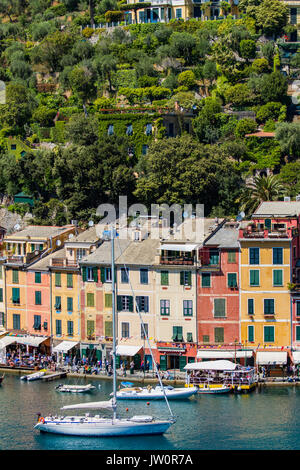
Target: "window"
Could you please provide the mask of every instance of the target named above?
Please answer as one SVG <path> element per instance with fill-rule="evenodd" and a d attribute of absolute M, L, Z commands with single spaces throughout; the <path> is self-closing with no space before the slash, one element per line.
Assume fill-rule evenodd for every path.
<path fill-rule="evenodd" d="M 300 341 L 300 325 L 296 325 L 296 341 Z"/>
<path fill-rule="evenodd" d="M 129 323 L 127 322 L 122 322 L 121 325 L 121 332 L 122 338 L 128 338 L 129 336 Z"/>
<path fill-rule="evenodd" d="M 149 123 L 147 124 L 146 125 L 146 134 L 147 136 L 152 135 L 152 125 L 153 124 Z"/>
<path fill-rule="evenodd" d="M 61 273 L 55 273 L 55 286 L 57 287 L 61 287 Z"/>
<path fill-rule="evenodd" d="M 275 314 L 275 308 L 274 299 L 264 299 L 264 314 L 267 315 L 271 315 Z"/>
<path fill-rule="evenodd" d="M 161 271 L 161 285 L 165 286 L 169 285 L 169 272 L 167 271 Z"/>
<path fill-rule="evenodd" d="M 147 155 L 149 146 L 145 144 L 143 144 L 142 147 L 142 155 Z"/>
<path fill-rule="evenodd" d="M 11 144 L 11 150 L 16 150 L 16 144 Z"/>
<path fill-rule="evenodd" d="M 85 274 L 84 279 L 85 280 L 98 283 L 98 271 L 97 267 L 88 267 Z M 105 282 L 105 268 L 101 268 L 101 281 L 102 283 Z"/>
<path fill-rule="evenodd" d="M 67 311 L 69 312 L 73 312 L 73 298 L 71 297 L 67 297 Z"/>
<path fill-rule="evenodd" d="M 39 250 L 42 251 L 44 247 L 44 245 L 43 244 L 39 244 Z"/>
<path fill-rule="evenodd" d="M 211 287 L 211 274 L 209 273 L 202 273 L 201 276 L 201 287 Z"/>
<path fill-rule="evenodd" d="M 35 272 L 35 283 L 41 283 L 41 272 Z"/>
<path fill-rule="evenodd" d="M 224 341 L 224 328 L 218 327 L 214 329 L 214 333 L 215 343 L 223 343 Z"/>
<path fill-rule="evenodd" d="M 18 284 L 19 282 L 19 271 L 14 269 L 12 271 L 12 282 Z"/>
<path fill-rule="evenodd" d="M 180 284 L 186 286 L 191 286 L 192 284 L 191 275 L 191 271 L 181 271 L 180 274 Z"/>
<path fill-rule="evenodd" d="M 192 300 L 183 300 L 183 315 L 186 316 L 192 316 L 193 314 L 193 304 Z"/>
<path fill-rule="evenodd" d="M 182 18 L 182 10 L 183 9 L 180 8 L 176 9 L 176 18 Z"/>
<path fill-rule="evenodd" d="M 203 343 L 209 343 L 209 335 L 203 335 Z"/>
<path fill-rule="evenodd" d="M 105 321 L 105 336 L 110 338 L 113 337 L 113 323 L 110 321 Z"/>
<path fill-rule="evenodd" d="M 12 288 L 12 300 L 13 304 L 20 304 L 20 289 L 18 288 Z"/>
<path fill-rule="evenodd" d="M 73 336 L 73 321 L 67 321 L 67 332 L 68 336 Z"/>
<path fill-rule="evenodd" d="M 145 313 L 149 312 L 149 300 L 148 296 L 136 296 L 136 311 L 145 312 Z"/>
<path fill-rule="evenodd" d="M 259 286 L 260 278 L 259 274 L 260 274 L 259 270 L 250 270 L 250 286 Z"/>
<path fill-rule="evenodd" d="M 87 336 L 89 337 L 93 337 L 95 332 L 95 322 L 92 320 L 87 320 Z"/>
<path fill-rule="evenodd" d="M 73 288 L 73 274 L 69 273 L 67 273 L 67 287 L 69 288 Z"/>
<path fill-rule="evenodd" d="M 236 252 L 232 251 L 229 251 L 228 254 L 228 263 L 236 263 Z"/>
<path fill-rule="evenodd" d="M 272 222 L 271 219 L 265 219 L 265 229 L 270 230 L 271 230 L 271 226 Z"/>
<path fill-rule="evenodd" d="M 227 276 L 227 284 L 229 288 L 233 288 L 237 287 L 237 273 L 228 273 Z"/>
<path fill-rule="evenodd" d="M 41 295 L 41 291 L 35 291 L 35 305 L 41 305 L 42 303 Z"/>
<path fill-rule="evenodd" d="M 93 307 L 95 306 L 94 297 L 94 293 L 87 293 L 87 307 Z"/>
<path fill-rule="evenodd" d="M 160 315 L 165 316 L 169 316 L 170 314 L 170 300 L 160 300 Z"/>
<path fill-rule="evenodd" d="M 140 283 L 143 284 L 148 284 L 148 269 L 140 269 Z"/>
<path fill-rule="evenodd" d="M 5 325 L 5 320 L 4 322 L 5 316 L 4 312 L 0 312 L 0 326 L 4 327 Z"/>
<path fill-rule="evenodd" d="M 108 308 L 112 308 L 112 294 L 108 293 L 109 294 L 105 294 L 105 307 Z"/>
<path fill-rule="evenodd" d="M 16 330 L 20 330 L 20 314 L 13 314 L 13 329 Z"/>
<path fill-rule="evenodd" d="M 254 327 L 253 325 L 249 325 L 248 328 L 248 342 L 254 342 Z"/>
<path fill-rule="evenodd" d="M 37 330 L 41 330 L 41 316 L 39 315 L 34 315 L 34 322 L 33 329 Z"/>
<path fill-rule="evenodd" d="M 129 283 L 129 270 L 124 268 L 121 268 L 121 283 Z"/>
<path fill-rule="evenodd" d="M 56 335 L 60 335 L 62 334 L 61 321 L 62 320 L 56 320 Z"/>
<path fill-rule="evenodd" d="M 109 124 L 108 129 L 108 135 L 110 136 L 114 134 L 114 128 L 113 124 Z"/>
<path fill-rule="evenodd" d="M 144 322 L 143 326 L 141 323 L 141 339 L 144 339 L 148 337 L 148 324 L 145 324 Z"/>
<path fill-rule="evenodd" d="M 274 326 L 264 326 L 264 342 L 274 342 Z"/>
<path fill-rule="evenodd" d="M 219 264 L 219 250 L 217 249 L 210 249 L 209 252 L 209 264 L 214 266 Z"/>
<path fill-rule="evenodd" d="M 132 136 L 133 134 L 133 128 L 132 124 L 128 124 L 130 125 L 127 125 L 126 133 L 128 136 Z"/>
<path fill-rule="evenodd" d="M 3 302 L 3 288 L 0 288 L 0 302 Z"/>
<path fill-rule="evenodd" d="M 283 286 L 283 270 L 273 270 L 273 286 Z"/>
<path fill-rule="evenodd" d="M 76 253 L 77 260 L 79 260 L 86 256 L 86 249 L 81 248 L 77 248 Z"/>
<path fill-rule="evenodd" d="M 188 334 L 187 332 L 187 342 L 193 342 L 193 335 L 190 331 Z"/>
<path fill-rule="evenodd" d="M 54 308 L 58 311 L 62 310 L 61 309 L 61 296 L 56 296 L 55 299 L 55 303 Z"/>
<path fill-rule="evenodd" d="M 249 263 L 250 265 L 254 265 L 259 264 L 260 259 L 260 255 L 259 248 L 255 247 L 251 247 L 250 249 L 249 247 Z"/>
<path fill-rule="evenodd" d="M 112 273 L 111 268 L 105 268 L 105 282 L 112 282 Z"/>
<path fill-rule="evenodd" d="M 253 315 L 254 313 L 254 299 L 250 298 L 249 300 L 248 298 L 248 313 L 249 315 Z"/>
<path fill-rule="evenodd" d="M 226 316 L 225 305 L 225 299 L 220 298 L 218 299 L 214 299 L 214 317 L 217 318 L 223 318 Z"/>
<path fill-rule="evenodd" d="M 283 248 L 281 248 L 275 247 L 277 248 L 273 248 L 273 264 L 283 264 Z"/>
<path fill-rule="evenodd" d="M 117 296 L 117 310 L 120 311 L 126 311 L 133 312 L 133 297 L 131 296 L 124 295 L 120 296 Z"/>
<path fill-rule="evenodd" d="M 297 301 L 296 304 L 296 316 L 300 316 L 300 301 Z"/>
<path fill-rule="evenodd" d="M 183 328 L 180 326 L 173 326 L 173 333 L 172 340 L 176 342 L 176 341 L 181 342 L 183 341 L 183 336 L 182 332 Z"/>

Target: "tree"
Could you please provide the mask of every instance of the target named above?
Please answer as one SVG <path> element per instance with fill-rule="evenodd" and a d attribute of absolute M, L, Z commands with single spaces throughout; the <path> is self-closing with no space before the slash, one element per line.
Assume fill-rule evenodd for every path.
<path fill-rule="evenodd" d="M 173 56 L 177 58 L 182 57 L 185 61 L 186 65 L 189 65 L 193 63 L 193 52 L 196 45 L 196 41 L 195 37 L 191 34 L 183 32 L 174 32 L 170 38 L 170 43 L 172 51 Z"/>
<path fill-rule="evenodd" d="M 92 67 L 88 67 L 87 65 L 78 65 L 73 68 L 68 77 L 70 86 L 71 86 L 73 92 L 77 94 L 83 102 L 84 105 L 90 98 L 94 96 L 95 92 L 96 92 L 95 87 L 96 74 Z"/>
<path fill-rule="evenodd" d="M 285 192 L 285 189 L 278 176 L 279 175 L 273 175 L 271 176 L 259 176 L 255 177 L 248 183 L 243 191 L 237 201 L 240 203 L 240 208 L 244 210 L 249 214 L 252 214 L 261 202 L 266 201 L 271 201 L 278 200 L 278 198 L 283 196 Z"/>
<path fill-rule="evenodd" d="M 83 114 L 72 116 L 66 125 L 65 129 L 67 141 L 71 142 L 73 144 L 81 146 L 89 146 L 94 144 L 97 142 L 99 135 L 97 118 L 93 116 L 87 117 Z"/>
<path fill-rule="evenodd" d="M 288 163 L 283 166 L 279 174 L 279 178 L 282 183 L 286 188 L 289 196 L 294 197 L 300 193 L 300 162 L 298 159 L 297 161 Z"/>
<path fill-rule="evenodd" d="M 295 158 L 299 157 L 300 147 L 300 123 L 295 122 L 295 123 L 282 122 L 276 126 L 275 135 L 275 139 L 279 142 L 281 150 L 283 153 L 291 158 Z"/>
<path fill-rule="evenodd" d="M 281 33 L 282 30 L 287 23 L 288 17 L 288 7 L 284 3 L 279 0 L 264 0 L 256 7 L 255 16 L 258 28 L 260 28 L 262 32 L 268 36 L 275 36 Z"/>
<path fill-rule="evenodd" d="M 109 91 L 112 92 L 112 74 L 117 68 L 117 62 L 115 58 L 112 54 L 108 54 L 108 55 L 99 56 L 94 60 L 93 64 L 101 81 L 103 81 L 107 79 L 109 84 Z"/>
<path fill-rule="evenodd" d="M 193 71 L 191 70 L 186 70 L 188 71 L 181 72 L 178 76 L 178 83 L 183 86 L 185 86 L 189 88 L 192 88 L 195 84 L 195 75 Z"/>
<path fill-rule="evenodd" d="M 256 121 L 250 118 L 244 118 L 239 120 L 236 126 L 235 133 L 237 137 L 241 138 L 245 137 L 246 134 L 250 134 L 254 132 L 257 128 L 257 124 Z"/>
<path fill-rule="evenodd" d="M 242 39 L 240 43 L 240 55 L 247 60 L 247 63 L 250 59 L 254 59 L 256 55 L 256 42 L 250 39 Z"/>

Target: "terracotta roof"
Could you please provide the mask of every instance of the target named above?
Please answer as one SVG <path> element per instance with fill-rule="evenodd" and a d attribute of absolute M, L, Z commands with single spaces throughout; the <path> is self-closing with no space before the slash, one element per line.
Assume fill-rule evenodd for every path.
<path fill-rule="evenodd" d="M 274 137 L 275 133 L 274 132 L 270 132 L 258 131 L 258 132 L 250 134 L 246 134 L 245 137 L 249 137 L 253 136 L 258 137 Z"/>

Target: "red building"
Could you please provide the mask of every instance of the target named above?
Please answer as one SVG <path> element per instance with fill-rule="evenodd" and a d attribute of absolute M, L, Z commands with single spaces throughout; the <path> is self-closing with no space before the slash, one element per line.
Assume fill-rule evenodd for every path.
<path fill-rule="evenodd" d="M 214 234 L 206 239 L 203 246 L 200 250 L 201 265 L 198 270 L 197 291 L 197 311 L 198 333 L 198 342 L 199 348 L 224 348 L 233 350 L 238 344 L 240 339 L 239 330 L 239 262 L 238 223 L 234 222 L 226 222 L 223 227 Z"/>

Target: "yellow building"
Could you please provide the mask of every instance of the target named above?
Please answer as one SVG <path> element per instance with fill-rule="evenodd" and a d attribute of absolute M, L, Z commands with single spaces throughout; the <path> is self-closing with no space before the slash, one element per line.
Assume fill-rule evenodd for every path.
<path fill-rule="evenodd" d="M 291 262 L 293 241 L 296 236 L 295 228 L 297 224 L 297 213 L 300 209 L 300 202 L 263 202 L 253 215 L 251 223 L 243 223 L 240 232 L 240 296 L 241 341 L 248 346 L 261 349 L 283 349 L 291 347 L 291 304 L 290 291 L 288 286 L 291 282 Z"/>

